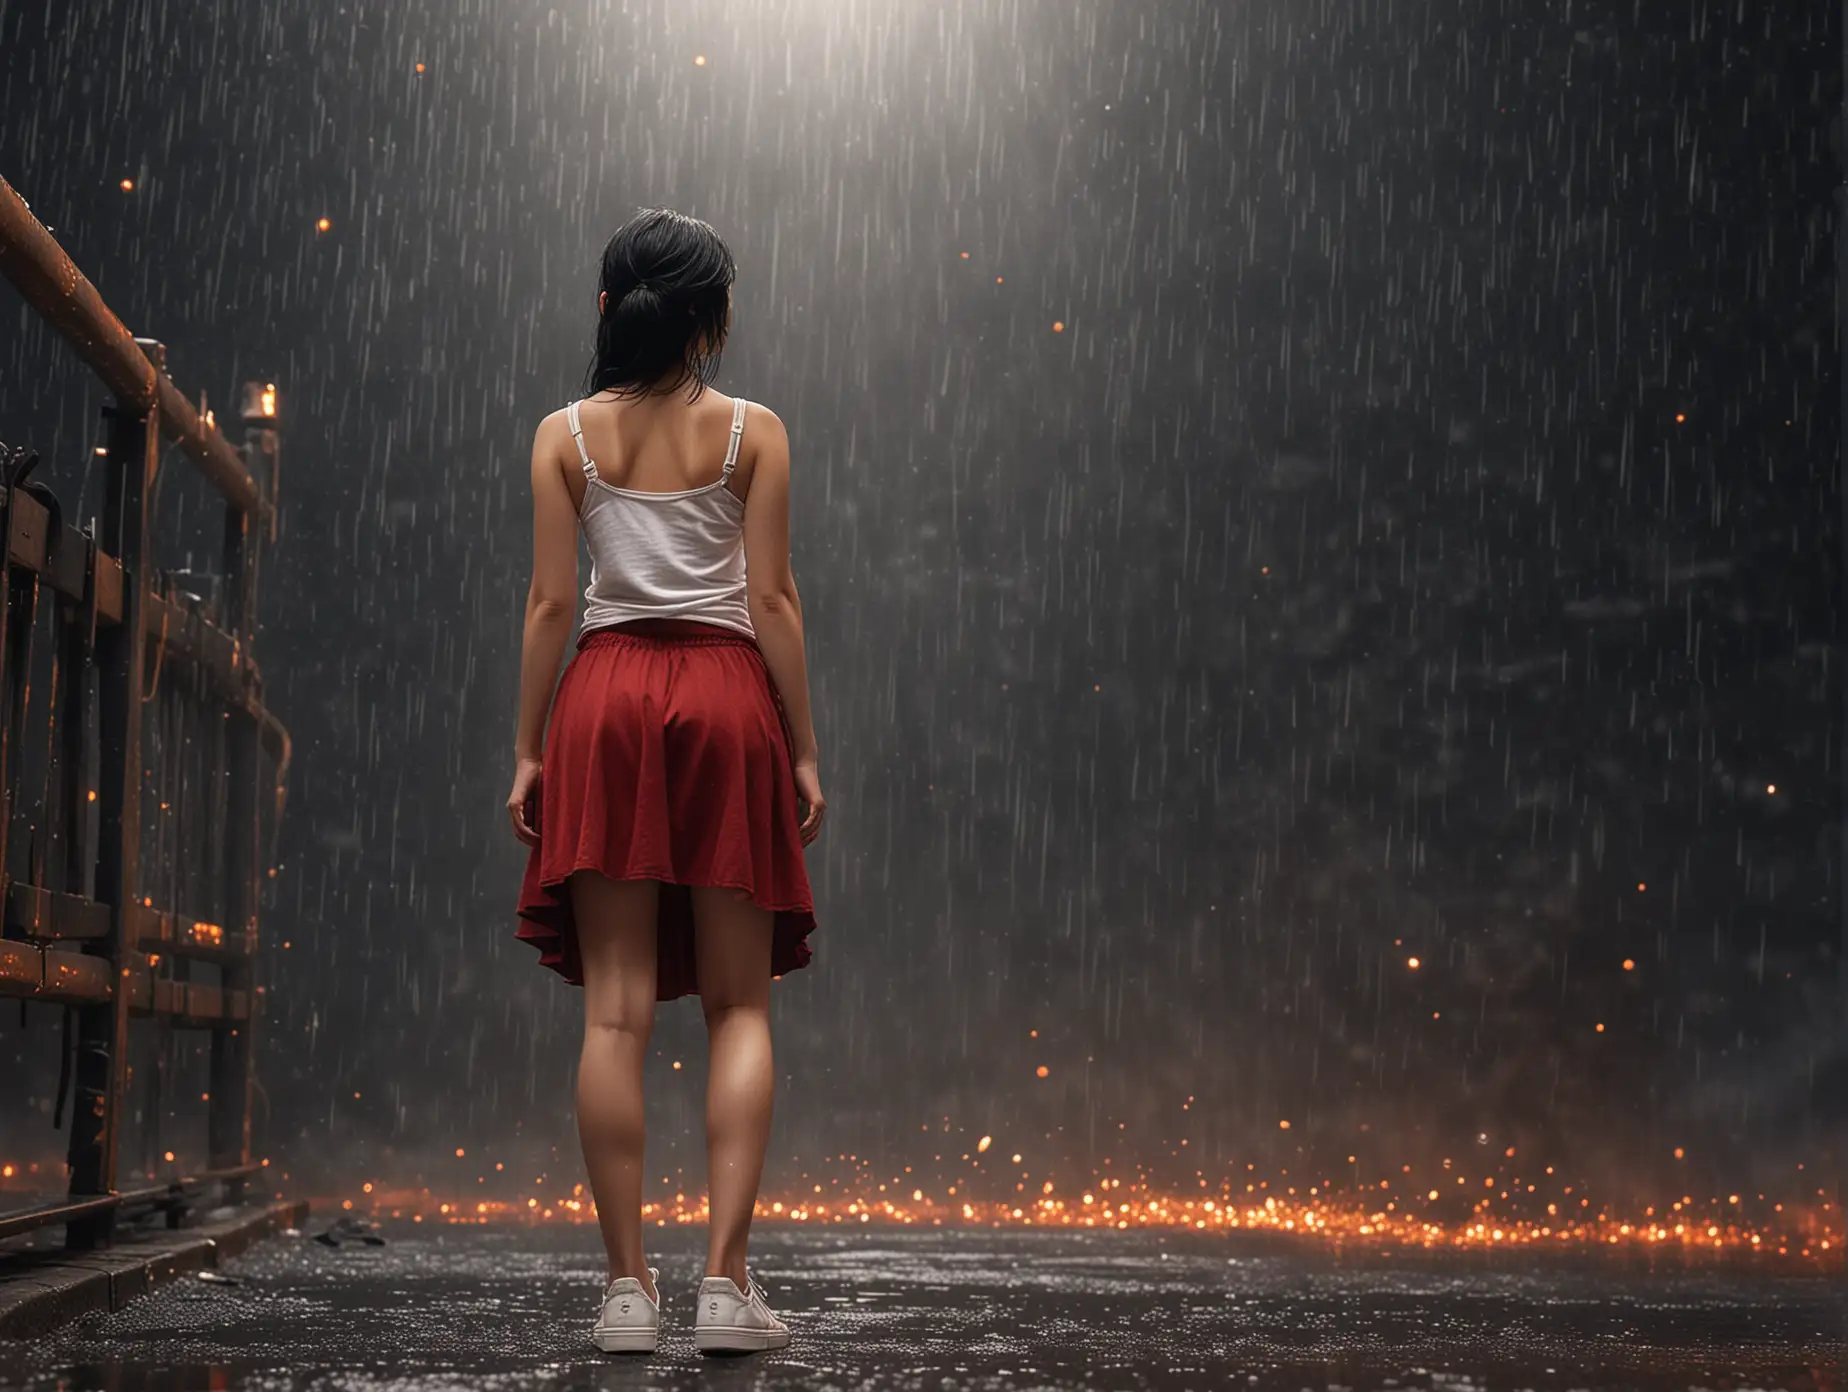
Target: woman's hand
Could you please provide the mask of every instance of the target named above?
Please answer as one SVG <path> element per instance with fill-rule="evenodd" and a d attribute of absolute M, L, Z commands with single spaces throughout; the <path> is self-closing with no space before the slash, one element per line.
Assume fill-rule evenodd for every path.
<path fill-rule="evenodd" d="M 507 806 L 515 835 L 525 844 L 536 847 L 539 842 L 538 831 L 529 822 L 527 813 L 529 804 L 536 810 L 539 802 L 539 788 L 542 765 L 541 759 L 521 758 L 517 760 L 512 790 L 508 796 Z"/>
<path fill-rule="evenodd" d="M 804 848 L 812 843 L 819 833 L 826 804 L 819 781 L 817 756 L 808 756 L 794 761 L 794 778 L 799 798 L 809 809 L 800 829 L 800 837 Z"/>

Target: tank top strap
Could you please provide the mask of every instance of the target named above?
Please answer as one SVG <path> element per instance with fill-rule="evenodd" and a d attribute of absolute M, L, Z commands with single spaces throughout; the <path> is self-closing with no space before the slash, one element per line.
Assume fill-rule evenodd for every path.
<path fill-rule="evenodd" d="M 721 478 L 721 485 L 728 483 L 736 464 L 742 433 L 747 402 L 744 398 L 736 398 L 727 454 Z"/>
<path fill-rule="evenodd" d="M 573 401 L 567 408 L 568 423 L 580 458 L 581 468 L 587 479 L 594 480 L 597 476 L 595 465 L 588 454 L 584 443 L 579 410 L 581 402 Z"/>

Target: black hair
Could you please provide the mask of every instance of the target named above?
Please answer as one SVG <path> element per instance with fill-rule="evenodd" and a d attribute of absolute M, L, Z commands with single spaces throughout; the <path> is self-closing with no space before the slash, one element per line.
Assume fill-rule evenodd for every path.
<path fill-rule="evenodd" d="M 735 267 L 732 254 L 718 233 L 706 222 L 665 208 L 641 211 L 617 231 L 606 246 L 601 260 L 600 289 L 607 298 L 599 315 L 594 356 L 586 375 L 586 396 L 609 390 L 622 397 L 670 394 L 686 384 L 694 400 L 715 378 L 725 336 Z"/>

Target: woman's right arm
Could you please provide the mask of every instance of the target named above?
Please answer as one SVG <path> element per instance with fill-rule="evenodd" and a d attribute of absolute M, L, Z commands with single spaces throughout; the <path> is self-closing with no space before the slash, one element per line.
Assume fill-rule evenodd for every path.
<path fill-rule="evenodd" d="M 790 459 L 787 433 L 780 419 L 765 407 L 756 406 L 755 463 L 747 497 L 744 526 L 748 606 L 757 641 L 789 723 L 797 791 L 810 808 L 801 832 L 804 846 L 818 833 L 825 804 L 818 779 L 818 744 L 812 720 L 800 600 L 790 564 L 788 507 Z"/>
<path fill-rule="evenodd" d="M 560 665 L 575 622 L 578 545 L 578 515 L 558 461 L 568 429 L 562 411 L 547 417 L 536 432 L 531 465 L 534 505 L 533 567 L 523 626 L 520 692 L 514 744 L 515 775 L 507 806 L 516 836 L 528 845 L 538 844 L 538 831 L 528 819 L 527 804 L 537 798 L 542 766 L 543 740 Z"/>

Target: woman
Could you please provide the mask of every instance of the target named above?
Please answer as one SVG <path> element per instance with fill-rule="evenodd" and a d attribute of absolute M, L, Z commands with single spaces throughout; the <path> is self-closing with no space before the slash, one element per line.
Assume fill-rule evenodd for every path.
<path fill-rule="evenodd" d="M 640 1243 L 644 1135 L 643 1066 L 657 1001 L 698 993 L 711 1044 L 707 1106 L 710 1218 L 706 1275 L 699 1288 L 694 1344 L 707 1353 L 782 1348 L 789 1335 L 746 1270 L 746 1244 L 771 1122 L 773 1079 L 768 1000 L 771 979 L 808 964 L 814 916 L 802 850 L 818 835 L 824 811 L 806 672 L 801 609 L 788 554 L 789 447 L 782 422 L 766 408 L 710 389 L 729 326 L 733 257 L 711 226 L 658 209 L 640 214 L 617 232 L 603 253 L 596 348 L 584 399 L 542 421 L 533 447 L 534 567 L 525 616 L 515 775 L 507 805 L 516 834 L 532 848 L 519 902 L 519 937 L 540 949 L 540 961 L 584 989 L 586 1027 L 576 1088 L 580 1136 L 608 1259 L 609 1283 L 592 1338 L 603 1351 L 653 1351 L 660 1296 Z M 577 653 L 552 691 L 574 616 L 579 528 L 593 561 Z"/>

